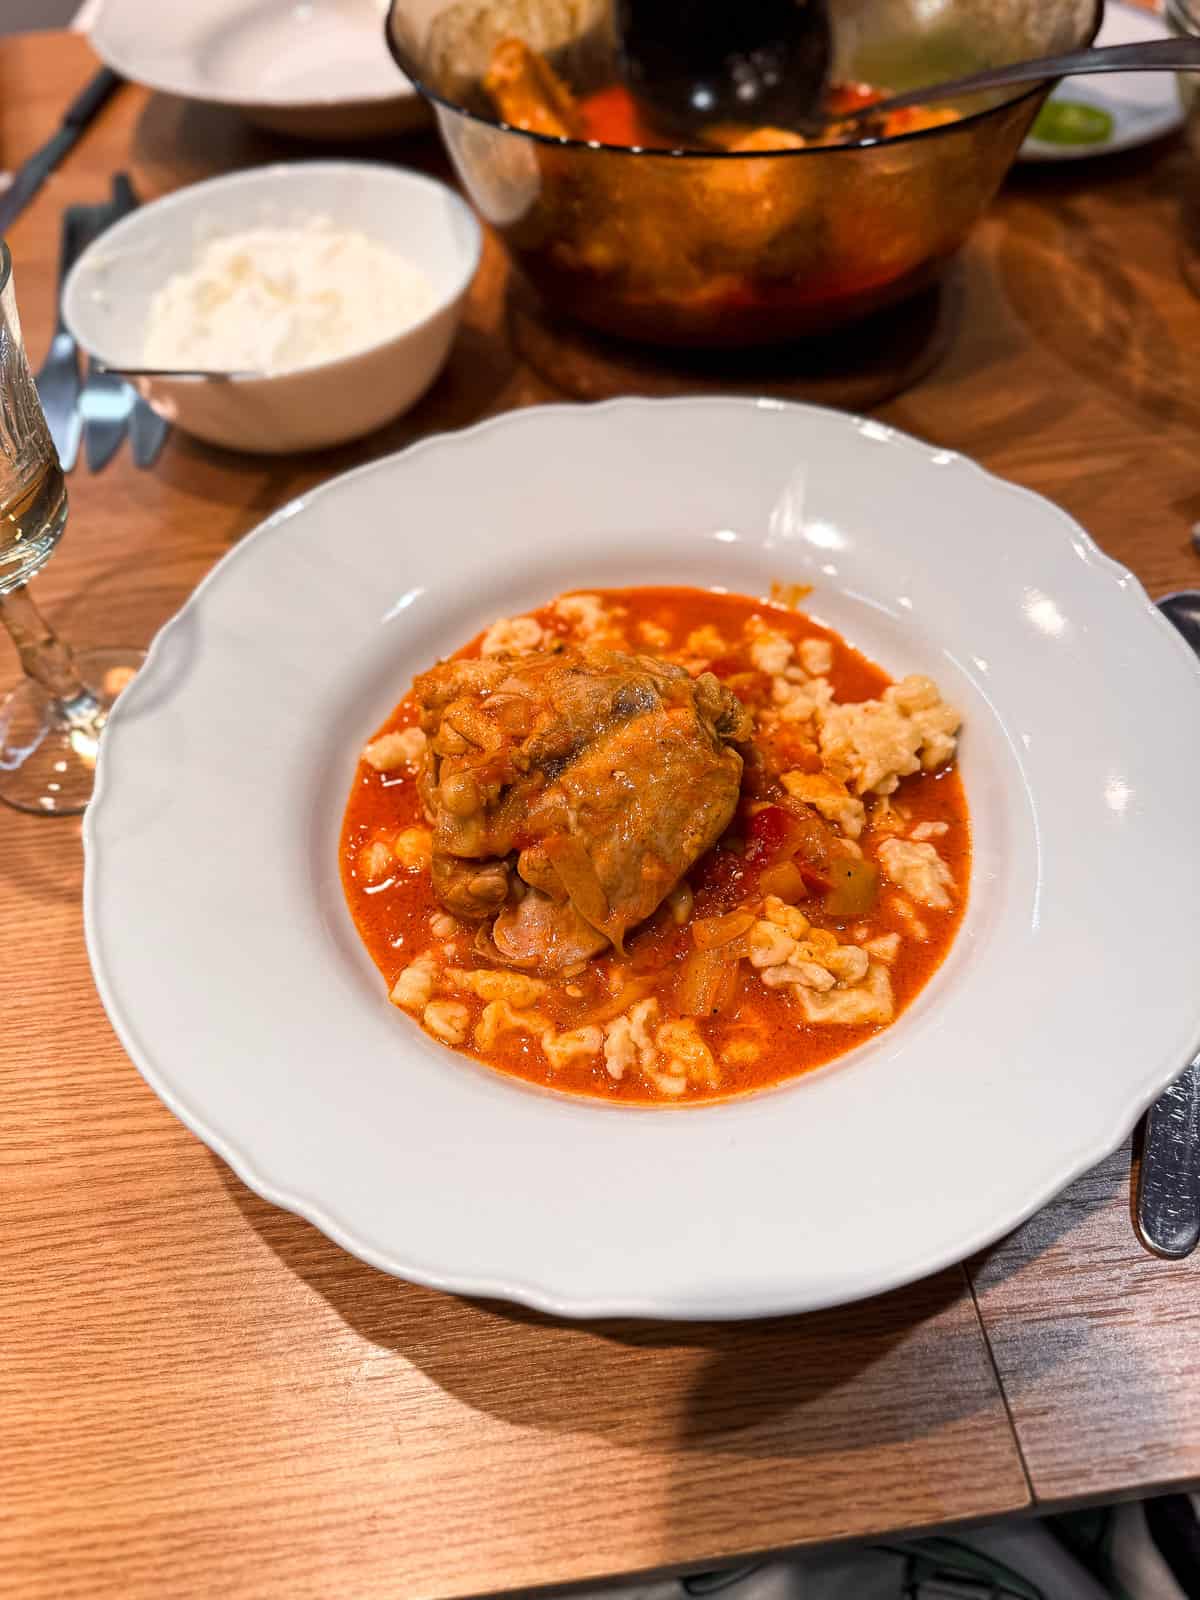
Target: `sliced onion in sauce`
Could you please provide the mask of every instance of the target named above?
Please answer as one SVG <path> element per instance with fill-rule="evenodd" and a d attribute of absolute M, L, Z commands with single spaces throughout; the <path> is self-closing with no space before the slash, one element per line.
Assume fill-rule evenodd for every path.
<path fill-rule="evenodd" d="M 754 913 L 744 908 L 721 915 L 696 919 L 691 924 L 693 942 L 698 950 L 709 951 L 731 943 L 749 932 L 755 921 Z"/>

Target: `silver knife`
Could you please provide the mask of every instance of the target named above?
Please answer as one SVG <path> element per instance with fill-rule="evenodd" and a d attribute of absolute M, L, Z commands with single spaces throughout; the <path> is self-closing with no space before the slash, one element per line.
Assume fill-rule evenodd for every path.
<path fill-rule="evenodd" d="M 1146 1117 L 1136 1196 L 1136 1224 L 1143 1243 L 1154 1253 L 1172 1259 L 1183 1259 L 1200 1244 L 1200 1057 L 1196 1058 L 1152 1106 Z M 1159 599 L 1157 606 L 1200 656 L 1200 591 L 1179 591 Z"/>
<path fill-rule="evenodd" d="M 91 121 L 124 79 L 107 67 L 100 70 L 70 104 L 57 131 L 19 168 L 9 186 L 0 197 L 0 237 L 4 234 L 33 197 L 49 175 L 73 146 Z"/>

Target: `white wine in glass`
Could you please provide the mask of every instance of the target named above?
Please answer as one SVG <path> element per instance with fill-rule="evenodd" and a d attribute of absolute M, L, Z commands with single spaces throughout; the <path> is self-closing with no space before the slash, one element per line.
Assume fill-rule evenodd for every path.
<path fill-rule="evenodd" d="M 111 648 L 74 652 L 41 617 L 26 584 L 49 558 L 67 523 L 67 494 L 64 480 L 24 352 L 12 278 L 11 255 L 0 239 L 0 620 L 16 646 L 26 679 L 0 703 L 0 799 L 17 808 L 40 814 L 70 814 L 82 811 L 91 795 L 98 742 L 112 702 L 142 663 L 142 651 Z"/>
<path fill-rule="evenodd" d="M 5 485 L 5 492 L 0 501 L 0 592 L 6 592 L 33 575 L 48 558 L 65 525 L 67 512 L 67 499 L 64 477 L 54 454 L 36 470 L 30 482 L 22 486 Z"/>

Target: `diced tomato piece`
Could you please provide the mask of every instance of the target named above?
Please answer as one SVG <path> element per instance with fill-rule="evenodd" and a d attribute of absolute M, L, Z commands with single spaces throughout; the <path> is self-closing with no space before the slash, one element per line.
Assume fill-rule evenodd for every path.
<path fill-rule="evenodd" d="M 788 855 L 795 846 L 798 831 L 793 817 L 780 806 L 768 805 L 755 812 L 749 821 L 745 859 L 748 865 L 764 865 Z"/>
<path fill-rule="evenodd" d="M 747 866 L 756 878 L 765 869 L 786 860 L 794 860 L 809 888 L 824 895 L 833 887 L 826 870 L 829 856 L 829 838 L 827 828 L 808 808 L 792 810 L 782 805 L 768 805 L 754 813 L 749 822 L 746 855 Z"/>
<path fill-rule="evenodd" d="M 883 98 L 882 91 L 868 84 L 857 82 L 844 82 L 832 85 L 827 93 L 826 111 L 829 116 L 847 115 L 851 112 L 878 102 Z"/>
<path fill-rule="evenodd" d="M 622 85 L 613 85 L 585 97 L 579 101 L 577 108 L 583 138 L 624 147 L 661 145 L 666 142 L 643 117 L 641 109 L 628 89 Z"/>
<path fill-rule="evenodd" d="M 796 863 L 807 887 L 812 891 L 823 894 L 828 893 L 833 887 L 833 880 L 800 857 Z"/>
<path fill-rule="evenodd" d="M 746 670 L 746 663 L 744 658 L 739 655 L 729 654 L 719 657 L 710 662 L 707 669 L 719 678 L 724 678 L 738 672 Z"/>
<path fill-rule="evenodd" d="M 691 880 L 695 895 L 696 915 L 703 916 L 719 914 L 733 908 L 744 898 L 747 874 L 743 857 L 731 850 L 714 848 L 705 855 L 693 870 Z"/>

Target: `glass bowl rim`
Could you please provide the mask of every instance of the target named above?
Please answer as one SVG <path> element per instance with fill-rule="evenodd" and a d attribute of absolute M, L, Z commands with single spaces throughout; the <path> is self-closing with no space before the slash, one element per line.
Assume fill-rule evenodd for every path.
<path fill-rule="evenodd" d="M 746 151 L 710 150 L 686 147 L 620 145 L 565 136 L 556 136 L 520 128 L 469 109 L 430 87 L 396 39 L 392 21 L 404 0 L 389 0 L 384 26 L 385 42 L 395 64 L 421 95 L 436 106 L 469 121 L 552 149 L 610 153 L 619 156 L 678 160 L 755 161 L 811 157 L 832 152 L 890 148 L 945 134 L 948 130 L 971 127 L 1038 95 L 1052 91 L 1062 79 L 1045 79 L 1005 99 L 952 121 L 880 138 L 869 138 L 829 145 L 814 144 L 797 148 Z M 1085 35 L 1075 48 L 1087 48 L 1094 43 L 1103 19 L 1105 0 L 1091 0 L 1091 20 Z"/>

